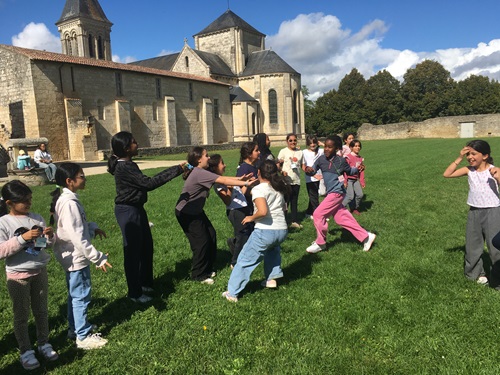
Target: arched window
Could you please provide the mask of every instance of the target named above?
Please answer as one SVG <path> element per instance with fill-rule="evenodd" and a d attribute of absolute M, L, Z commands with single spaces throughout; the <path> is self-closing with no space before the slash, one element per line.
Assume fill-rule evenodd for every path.
<path fill-rule="evenodd" d="M 185 67 L 188 68 L 189 68 L 189 57 L 187 56 L 185 56 Z"/>
<path fill-rule="evenodd" d="M 104 59 L 104 48 L 102 38 L 100 35 L 97 40 L 97 44 L 98 54 L 97 52 L 98 59 Z"/>
<path fill-rule="evenodd" d="M 298 107 L 298 99 L 297 90 L 294 90 L 293 93 L 293 102 L 292 106 L 293 106 L 292 110 L 293 116 L 293 124 L 298 124 L 298 115 L 297 111 Z"/>
<path fill-rule="evenodd" d="M 275 90 L 271 89 L 268 94 L 269 110 L 269 118 L 270 124 L 277 124 L 278 122 L 278 111 L 277 94 Z"/>
<path fill-rule="evenodd" d="M 73 53 L 71 54 L 77 56 L 79 55 L 78 49 L 77 38 L 76 33 L 73 33 L 72 36 L 71 40 Z"/>
<path fill-rule="evenodd" d="M 89 57 L 94 58 L 95 56 L 94 42 L 94 38 L 92 34 L 89 34 L 88 38 L 89 52 Z"/>
<path fill-rule="evenodd" d="M 72 47 L 72 42 L 69 35 L 66 35 L 65 41 L 66 43 L 66 52 L 68 55 L 72 55 L 73 54 Z"/>

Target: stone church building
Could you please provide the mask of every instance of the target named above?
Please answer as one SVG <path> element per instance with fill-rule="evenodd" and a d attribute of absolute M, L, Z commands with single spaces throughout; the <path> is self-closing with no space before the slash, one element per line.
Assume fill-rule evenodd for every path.
<path fill-rule="evenodd" d="M 227 11 L 201 31 L 194 35 L 195 48 L 190 48 L 186 41 L 180 53 L 125 64 L 112 62 L 111 24 L 97 0 L 66 0 L 60 19 L 56 22 L 62 43 L 62 54 L 4 45 L 0 45 L 0 143 L 4 145 L 15 139 L 47 137 L 54 160 L 98 160 L 102 155 L 99 150 L 109 150 L 111 136 L 121 130 L 131 131 L 142 147 L 163 147 L 198 144 L 216 144 L 251 139 L 257 132 L 265 132 L 273 139 L 283 139 L 285 134 L 291 132 L 302 134 L 304 130 L 304 100 L 301 90 L 301 76 L 273 51 L 265 48 L 265 36 L 231 11 Z"/>

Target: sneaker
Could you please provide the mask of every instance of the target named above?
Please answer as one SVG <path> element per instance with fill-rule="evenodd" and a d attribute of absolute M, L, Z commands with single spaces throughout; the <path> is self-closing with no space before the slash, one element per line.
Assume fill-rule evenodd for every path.
<path fill-rule="evenodd" d="M 306 214 L 305 217 L 305 219 L 308 219 L 313 220 L 313 216 L 308 214 Z"/>
<path fill-rule="evenodd" d="M 488 284 L 488 280 L 486 276 L 481 276 L 476 280 L 477 284 L 484 285 Z"/>
<path fill-rule="evenodd" d="M 269 280 L 265 280 L 261 282 L 261 286 L 265 287 L 266 288 L 274 289 L 277 288 L 277 280 L 273 279 Z"/>
<path fill-rule="evenodd" d="M 352 211 L 352 214 L 355 215 L 360 215 L 361 213 L 356 209 Z"/>
<path fill-rule="evenodd" d="M 228 301 L 233 302 L 238 302 L 238 298 L 230 295 L 228 291 L 226 291 L 222 293 L 222 297 L 225 297 Z"/>
<path fill-rule="evenodd" d="M 153 293 L 154 291 L 154 289 L 150 287 L 147 287 L 143 286 L 142 289 L 143 292 L 146 293 Z"/>
<path fill-rule="evenodd" d="M 35 351 L 33 350 L 29 350 L 20 355 L 20 361 L 22 365 L 25 370 L 31 370 L 40 367 L 40 363 L 39 362 L 35 356 Z"/>
<path fill-rule="evenodd" d="M 363 248 L 363 251 L 368 251 L 370 250 L 373 243 L 376 238 L 376 234 L 368 232 L 368 238 L 365 240 Z"/>
<path fill-rule="evenodd" d="M 309 253 L 316 253 L 321 251 L 325 249 L 326 249 L 326 244 L 320 245 L 318 245 L 315 241 L 305 250 Z"/>
<path fill-rule="evenodd" d="M 134 302 L 143 303 L 147 303 L 151 301 L 152 301 L 153 298 L 144 294 L 143 293 L 140 297 L 136 298 L 129 298 Z"/>
<path fill-rule="evenodd" d="M 76 340 L 77 336 L 75 331 L 69 328 L 68 330 L 67 337 L 68 339 L 72 340 Z M 90 333 L 91 332 L 93 332 L 97 330 L 97 325 L 93 324 L 92 324 Z"/>
<path fill-rule="evenodd" d="M 109 341 L 103 338 L 102 338 L 100 333 L 94 333 L 96 334 L 91 334 L 86 337 L 85 339 L 81 340 L 77 339 L 76 344 L 77 348 L 87 350 L 100 348 L 104 346 Z"/>
<path fill-rule="evenodd" d="M 54 361 L 58 359 L 58 354 L 55 350 L 54 352 L 52 345 L 49 343 L 47 343 L 42 346 L 38 346 L 38 352 L 43 355 L 44 358 L 49 361 Z"/>
<path fill-rule="evenodd" d="M 212 271 L 210 275 L 210 278 L 213 278 L 217 276 L 217 273 L 214 271 Z"/>
<path fill-rule="evenodd" d="M 214 284 L 214 280 L 211 278 L 209 277 L 201 281 L 202 285 L 203 284 L 211 285 Z"/>
<path fill-rule="evenodd" d="M 292 222 L 290 225 L 290 228 L 293 228 L 300 229 L 304 227 L 300 224 L 296 222 Z"/>

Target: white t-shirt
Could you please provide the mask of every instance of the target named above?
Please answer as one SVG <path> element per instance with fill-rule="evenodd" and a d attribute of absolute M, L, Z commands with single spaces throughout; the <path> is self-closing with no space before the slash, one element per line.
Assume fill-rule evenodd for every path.
<path fill-rule="evenodd" d="M 299 150 L 290 150 L 289 148 L 285 148 L 280 151 L 278 155 L 278 159 L 283 159 L 284 160 L 283 164 L 282 171 L 286 172 L 291 179 L 292 180 L 291 185 L 300 185 L 300 171 L 302 166 L 303 160 L 302 161 L 303 156 L 303 152 Z"/>
<path fill-rule="evenodd" d="M 269 183 L 261 183 L 252 189 L 251 193 L 254 204 L 254 212 L 257 212 L 257 208 L 255 204 L 255 198 L 265 198 L 268 208 L 266 216 L 260 218 L 255 221 L 255 228 L 276 230 L 283 229 L 287 229 L 287 225 L 285 217 L 284 209 L 286 206 L 285 200 L 283 194 L 274 190 Z"/>
<path fill-rule="evenodd" d="M 305 164 L 307 168 L 308 167 L 312 167 L 316 161 L 320 156 L 324 154 L 324 150 L 321 148 L 319 148 L 317 153 L 315 153 L 311 150 L 307 149 L 303 151 L 303 164 Z M 306 183 L 319 181 L 319 180 L 313 177 L 306 174 L 305 173 L 305 177 Z M 321 174 L 321 173 L 320 169 L 317 173 L 317 174 Z"/>

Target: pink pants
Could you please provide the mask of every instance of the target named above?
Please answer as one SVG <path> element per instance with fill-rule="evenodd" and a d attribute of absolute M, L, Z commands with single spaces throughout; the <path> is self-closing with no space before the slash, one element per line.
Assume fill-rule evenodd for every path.
<path fill-rule="evenodd" d="M 326 244 L 326 238 L 328 230 L 328 224 L 326 220 L 328 217 L 333 216 L 333 218 L 338 225 L 350 231 L 358 241 L 363 242 L 368 236 L 368 232 L 359 225 L 352 215 L 342 204 L 345 194 L 331 193 L 330 192 L 316 209 L 313 214 L 314 223 L 317 233 L 317 237 L 315 242 L 319 245 L 323 245 Z"/>

